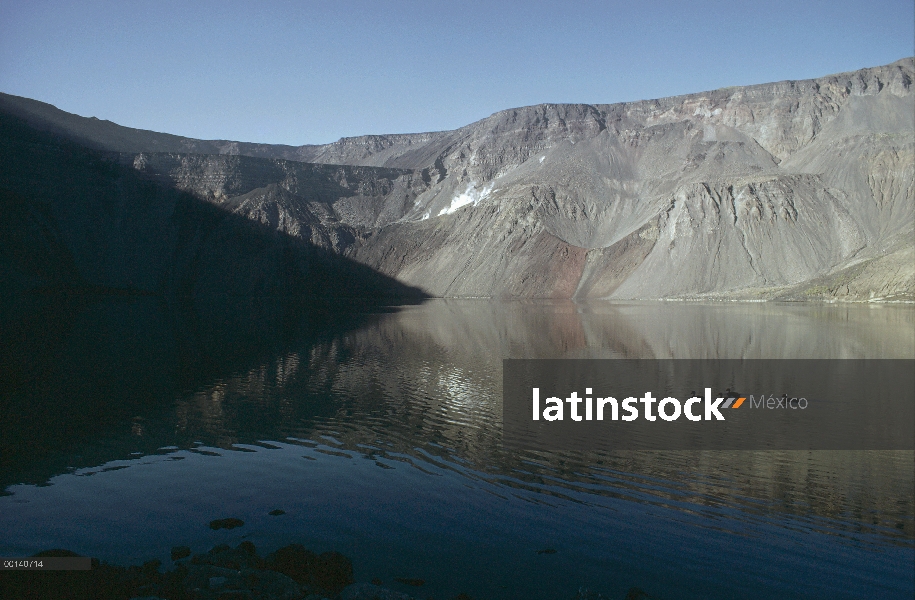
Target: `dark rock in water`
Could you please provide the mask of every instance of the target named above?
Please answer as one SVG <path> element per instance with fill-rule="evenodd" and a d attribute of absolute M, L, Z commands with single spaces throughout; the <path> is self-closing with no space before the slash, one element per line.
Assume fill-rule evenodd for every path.
<path fill-rule="evenodd" d="M 552 548 L 548 548 L 544 549 L 538 550 L 535 552 L 538 554 L 553 554 L 557 553 L 557 550 Z"/>
<path fill-rule="evenodd" d="M 373 578 L 371 581 L 372 586 L 373 585 L 380 586 L 384 583 L 383 582 L 381 579 L 378 578 Z"/>
<path fill-rule="evenodd" d="M 153 559 L 143 564 L 142 569 L 143 574 L 148 576 L 154 574 L 158 573 L 159 569 L 162 565 L 161 561 L 157 559 Z"/>
<path fill-rule="evenodd" d="M 293 544 L 280 549 L 268 556 L 266 564 L 268 568 L 284 574 L 303 585 L 315 586 L 332 595 L 338 594 L 348 585 L 353 583 L 353 569 L 350 560 L 338 552 L 326 552 L 318 555 L 298 544 Z"/>
<path fill-rule="evenodd" d="M 171 560 L 176 561 L 185 558 L 191 555 L 191 551 L 190 547 L 186 546 L 177 546 L 172 548 L 171 553 Z"/>
<path fill-rule="evenodd" d="M 248 541 L 243 541 L 245 542 L 240 543 L 236 550 L 242 551 L 250 555 L 256 555 L 256 547 L 252 542 Z"/>
<path fill-rule="evenodd" d="M 234 518 L 227 518 L 225 519 L 219 519 L 211 521 L 209 525 L 211 529 L 216 530 L 225 528 L 226 529 L 231 529 L 245 525 L 242 520 Z"/>
<path fill-rule="evenodd" d="M 265 563 L 263 559 L 256 555 L 255 546 L 250 542 L 243 542 L 234 549 L 227 545 L 220 545 L 213 548 L 205 554 L 196 554 L 190 562 L 195 565 L 207 565 L 234 570 L 247 569 L 265 569 Z"/>
<path fill-rule="evenodd" d="M 403 584 L 412 586 L 417 587 L 423 586 L 425 584 L 425 580 L 414 578 L 395 578 L 395 582 L 396 581 Z"/>
<path fill-rule="evenodd" d="M 268 514 L 272 516 L 278 516 L 286 514 L 284 510 L 278 509 L 277 509 L 270 511 Z"/>
<path fill-rule="evenodd" d="M 348 558 L 337 552 L 332 551 L 320 554 L 317 558 L 314 570 L 314 583 L 335 595 L 340 593 L 344 588 L 354 582 L 352 563 Z"/>
<path fill-rule="evenodd" d="M 267 568 L 282 573 L 300 583 L 310 583 L 310 573 L 316 558 L 316 554 L 308 550 L 299 544 L 292 544 L 281 548 L 269 555 L 266 560 Z"/>
<path fill-rule="evenodd" d="M 298 600 L 303 597 L 303 591 L 297 583 L 283 574 L 267 570 L 244 568 L 240 570 L 229 569 L 210 565 L 191 565 L 183 584 L 183 593 L 175 594 L 176 598 L 191 598 L 203 600 L 258 599 Z"/>
<path fill-rule="evenodd" d="M 196 565 L 200 557 L 205 556 L 210 556 L 231 550 L 230 546 L 226 544 L 219 544 L 210 549 L 206 554 L 199 554 L 194 557 L 193 561 Z"/>
<path fill-rule="evenodd" d="M 637 587 L 631 587 L 626 596 L 625 600 L 661 600 L 657 597 L 649 594 L 643 590 Z"/>

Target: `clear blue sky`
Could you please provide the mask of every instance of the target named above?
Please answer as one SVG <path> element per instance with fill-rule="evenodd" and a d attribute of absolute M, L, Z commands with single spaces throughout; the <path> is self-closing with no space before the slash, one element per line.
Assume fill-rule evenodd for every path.
<path fill-rule="evenodd" d="M 591 2 L 333 1 L 93 1 L 0 0 L 0 91 L 46 101 L 69 112 L 106 119 L 125 125 L 195 137 L 292 144 L 325 143 L 350 135 L 444 130 L 460 127 L 503 109 L 546 102 L 612 103 L 702 91 L 726 86 L 808 78 L 889 63 L 915 53 L 915 7 L 912 0 L 798 1 Z"/>

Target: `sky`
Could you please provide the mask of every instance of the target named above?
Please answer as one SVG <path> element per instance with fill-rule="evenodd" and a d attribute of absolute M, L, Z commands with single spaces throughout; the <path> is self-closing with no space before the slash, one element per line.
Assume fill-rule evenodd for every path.
<path fill-rule="evenodd" d="M 272 1 L 94 1 L 0 0 L 0 91 L 48 102 L 67 112 L 107 119 L 127 126 L 200 138 L 288 144 L 329 143 L 344 136 L 447 130 L 464 126 L 500 110 L 542 103 L 615 103 L 704 91 L 729 86 L 808 78 L 884 64 L 915 54 L 915 4 L 910 0 L 696 2 L 485 1 Z"/>

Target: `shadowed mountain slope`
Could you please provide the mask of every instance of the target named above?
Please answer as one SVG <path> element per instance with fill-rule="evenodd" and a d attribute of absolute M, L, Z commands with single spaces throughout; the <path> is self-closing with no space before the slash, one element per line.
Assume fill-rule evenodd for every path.
<path fill-rule="evenodd" d="M 25 119 L 31 126 L 120 153 L 118 161 L 137 170 L 143 178 L 164 182 L 277 231 L 301 237 L 437 296 L 668 298 L 701 297 L 728 298 L 915 299 L 915 107 L 913 58 L 888 65 L 815 79 L 730 88 L 664 99 L 609 105 L 542 105 L 506 110 L 455 131 L 349 138 L 321 146 L 290 147 L 193 140 L 140 131 L 70 115 L 33 101 L 3 95 L 0 107 Z"/>
<path fill-rule="evenodd" d="M 286 231 L 266 218 L 254 218 L 256 199 L 236 198 L 236 213 L 145 175 L 132 166 L 122 165 L 121 155 L 88 149 L 33 128 L 14 117 L 0 113 L 0 204 L 4 212 L 0 250 L 4 299 L 31 289 L 57 289 L 161 295 L 166 298 L 199 298 L 219 296 L 276 296 L 303 300 L 338 297 L 422 297 L 420 290 L 400 283 L 333 251 L 333 239 L 318 217 L 312 217 L 307 204 L 296 205 L 296 198 L 286 191 L 282 199 L 287 210 L 299 209 L 296 227 Z M 326 190 L 335 190 L 334 176 L 323 173 L 314 176 Z M 343 229 L 332 232 L 339 237 L 347 232 Z M 270 212 L 263 200 L 258 206 Z"/>

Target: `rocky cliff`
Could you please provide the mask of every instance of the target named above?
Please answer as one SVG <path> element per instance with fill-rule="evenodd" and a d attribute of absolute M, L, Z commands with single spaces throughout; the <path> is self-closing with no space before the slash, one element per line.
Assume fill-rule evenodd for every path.
<path fill-rule="evenodd" d="M 335 198 L 343 206 L 361 206 L 367 193 L 403 201 L 398 172 L 358 167 L 329 167 L 292 163 L 282 188 L 274 182 L 285 165 L 270 160 L 198 155 L 187 157 L 129 155 L 93 150 L 33 128 L 16 117 L 0 113 L 0 268 L 1 326 L 15 311 L 22 293 L 32 290 L 158 295 L 170 302 L 218 297 L 270 297 L 300 300 L 309 307 L 313 300 L 343 297 L 373 298 L 423 296 L 422 292 L 342 256 L 342 250 L 357 241 L 358 230 L 339 221 L 328 207 Z M 295 181 L 309 190 L 309 202 L 298 196 Z M 189 163 L 195 175 L 190 182 L 181 176 Z M 147 172 L 145 164 L 168 165 L 159 171 Z M 361 211 L 359 218 L 372 223 L 369 211 Z"/>
<path fill-rule="evenodd" d="M 906 60 L 887 66 L 813 80 L 736 88 L 663 100 L 604 106 L 551 105 L 506 111 L 427 144 L 438 144 L 442 153 L 422 167 L 438 176 L 401 223 L 380 230 L 353 250 L 352 256 L 404 281 L 421 282 L 435 296 L 533 296 L 642 298 L 670 297 L 915 299 L 915 264 L 912 260 L 915 217 L 915 101 L 912 94 L 913 62 Z M 402 164 L 408 153 L 392 156 L 380 164 Z"/>
<path fill-rule="evenodd" d="M 9 96 L 0 97 L 0 108 L 33 127 L 99 149 L 118 153 L 118 162 L 135 170 L 141 177 L 184 190 L 213 205 L 352 260 L 436 296 L 538 297 L 910 300 L 915 298 L 915 68 L 911 58 L 885 66 L 811 80 L 774 83 L 647 101 L 609 105 L 543 105 L 507 110 L 455 131 L 349 138 L 328 145 L 295 147 L 194 140 L 124 128 L 111 123 L 77 117 L 36 102 Z"/>

